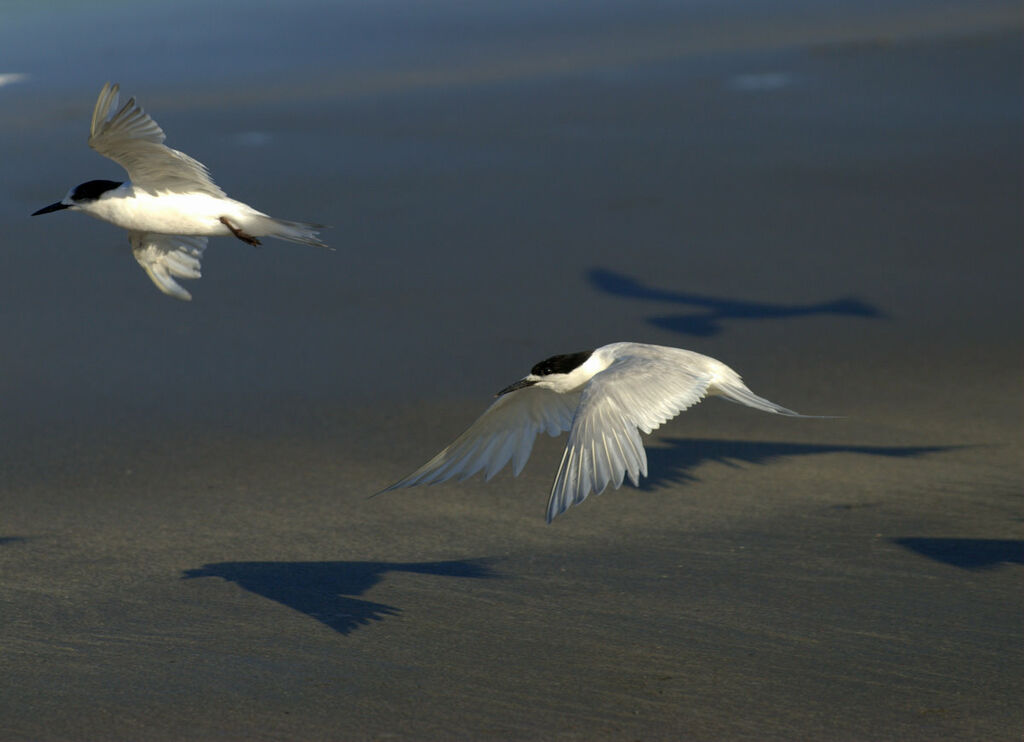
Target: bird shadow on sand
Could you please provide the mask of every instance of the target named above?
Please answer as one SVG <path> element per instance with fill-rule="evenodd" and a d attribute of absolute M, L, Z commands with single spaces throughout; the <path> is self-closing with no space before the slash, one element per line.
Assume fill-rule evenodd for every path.
<path fill-rule="evenodd" d="M 647 448 L 648 468 L 651 476 L 641 482 L 641 489 L 651 489 L 665 485 L 699 480 L 691 471 L 703 463 L 711 461 L 733 466 L 742 463 L 760 465 L 766 464 L 773 460 L 786 457 L 838 453 L 901 458 L 911 458 L 952 450 L 961 446 L 874 446 L 725 440 L 680 438 L 670 438 L 659 441 L 666 445 Z"/>
<path fill-rule="evenodd" d="M 217 577 L 233 582 L 244 589 L 310 616 L 343 635 L 347 635 L 357 628 L 401 613 L 399 608 L 356 598 L 381 582 L 388 572 L 408 572 L 452 578 L 492 579 L 501 577 L 490 566 L 488 560 L 457 560 L 433 562 L 369 562 L 347 561 L 305 562 L 227 562 L 208 564 L 200 568 L 185 571 L 181 579 Z"/>
<path fill-rule="evenodd" d="M 969 538 L 917 538 L 909 537 L 892 539 L 894 543 L 930 559 L 968 570 L 990 569 L 1003 564 L 1024 564 L 1024 540 L 973 539 Z"/>
<path fill-rule="evenodd" d="M 810 304 L 788 304 L 761 302 L 711 296 L 683 291 L 660 289 L 645 285 L 626 275 L 599 268 L 593 268 L 587 272 L 588 281 L 598 289 L 613 296 L 692 307 L 692 312 L 648 317 L 647 321 L 654 326 L 677 333 L 702 337 L 708 337 L 721 333 L 725 320 L 753 320 L 782 319 L 825 314 L 878 319 L 887 317 L 880 310 L 854 297 L 844 297 L 826 302 Z"/>

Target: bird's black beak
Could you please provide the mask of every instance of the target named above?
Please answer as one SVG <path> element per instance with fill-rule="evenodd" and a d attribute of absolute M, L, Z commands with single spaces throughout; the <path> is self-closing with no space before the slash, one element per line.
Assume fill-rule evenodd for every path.
<path fill-rule="evenodd" d="M 64 209 L 69 208 L 68 205 L 61 202 L 57 202 L 42 208 L 32 214 L 34 216 L 52 212 Z"/>
<path fill-rule="evenodd" d="M 506 387 L 497 393 L 494 397 L 499 397 L 522 388 L 528 387 L 537 383 L 537 380 L 532 380 L 524 378 Z"/>

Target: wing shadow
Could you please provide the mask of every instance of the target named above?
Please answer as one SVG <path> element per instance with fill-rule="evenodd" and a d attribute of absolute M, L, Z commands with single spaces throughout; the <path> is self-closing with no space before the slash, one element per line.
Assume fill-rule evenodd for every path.
<path fill-rule="evenodd" d="M 909 458 L 956 449 L 961 446 L 932 446 L 914 447 L 892 446 L 865 446 L 838 444 L 818 444 L 677 438 L 661 440 L 668 447 L 647 448 L 648 468 L 651 476 L 641 482 L 641 489 L 651 489 L 664 485 L 699 480 L 690 471 L 706 461 L 713 461 L 736 467 L 737 462 L 760 465 L 781 457 L 836 453 L 848 453 L 864 455 Z"/>
<path fill-rule="evenodd" d="M 458 578 L 491 579 L 501 577 L 483 560 L 399 563 L 395 562 L 226 562 L 211 564 L 184 572 L 182 579 L 217 577 L 233 582 L 245 589 L 312 617 L 345 636 L 357 628 L 399 613 L 398 608 L 355 598 L 380 582 L 386 573 L 397 571 Z"/>
<path fill-rule="evenodd" d="M 911 538 L 892 538 L 892 542 L 931 559 L 968 570 L 988 569 L 1003 564 L 1024 564 L 1024 540 L 975 539 L 965 538 Z"/>
<path fill-rule="evenodd" d="M 653 288 L 623 274 L 595 267 L 587 272 L 588 281 L 602 292 L 625 298 L 692 306 L 695 310 L 690 313 L 648 317 L 646 321 L 660 328 L 683 334 L 704 337 L 715 335 L 722 331 L 724 321 L 734 319 L 752 320 L 777 319 L 827 314 L 871 318 L 885 318 L 884 312 L 854 297 L 845 297 L 827 302 L 812 304 L 784 304 L 750 301 Z"/>

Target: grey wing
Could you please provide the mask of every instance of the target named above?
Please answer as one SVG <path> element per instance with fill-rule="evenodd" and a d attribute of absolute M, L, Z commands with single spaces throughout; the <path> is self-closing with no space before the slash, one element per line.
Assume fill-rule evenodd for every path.
<path fill-rule="evenodd" d="M 568 429 L 572 420 L 579 394 L 560 394 L 547 389 L 531 386 L 499 397 L 477 420 L 450 445 L 413 473 L 383 491 L 423 484 L 431 484 L 455 479 L 463 480 L 483 470 L 488 481 L 512 459 L 514 475 L 518 475 L 528 459 L 537 435 L 542 431 L 554 436 Z"/>
<path fill-rule="evenodd" d="M 196 191 L 222 197 L 225 193 L 213 182 L 207 169 L 203 164 L 181 152 L 170 148 L 163 144 L 166 137 L 160 126 L 131 98 L 118 110 L 119 86 L 108 83 L 102 89 L 94 109 L 88 143 L 91 148 L 121 165 L 127 172 L 133 185 L 154 192 L 159 190 L 177 192 Z"/>
<path fill-rule="evenodd" d="M 155 285 L 164 293 L 185 301 L 191 300 L 191 294 L 175 281 L 175 278 L 196 279 L 201 277 L 201 258 L 207 243 L 207 238 L 200 236 L 184 236 L 153 233 L 131 232 L 129 237 L 134 257 L 146 272 Z"/>
<path fill-rule="evenodd" d="M 672 357 L 620 357 L 602 372 L 593 377 L 584 388 L 562 460 L 551 490 L 547 513 L 548 522 L 572 505 L 580 503 L 592 492 L 599 494 L 611 483 L 617 490 L 627 473 L 634 486 L 638 485 L 640 476 L 647 476 L 647 462 L 640 431 L 647 434 L 706 396 L 713 375 L 699 363 L 690 363 L 691 354 Z"/>

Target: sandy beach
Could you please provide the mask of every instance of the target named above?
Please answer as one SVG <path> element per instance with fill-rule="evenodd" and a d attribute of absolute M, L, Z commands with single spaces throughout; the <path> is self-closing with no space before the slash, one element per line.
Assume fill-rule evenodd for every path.
<path fill-rule="evenodd" d="M 872 14 L 844 2 L 811 12 L 796 1 L 778 6 L 633 3 L 501 6 L 316 4 L 313 0 L 231 16 L 235 4 L 218 5 L 208 24 L 181 24 L 200 5 L 107 4 L 45 12 L 18 4 L 0 26 L 1 274 L 6 278 L 0 325 L 0 740 L 1019 740 L 1024 723 L 1022 328 L 1022 30 L 1015 4 L 902 2 Z M 565 439 L 540 439 L 524 473 L 371 495 L 418 467 L 472 422 L 497 392 L 545 357 L 625 340 L 689 348 L 731 364 L 756 393 L 804 413 L 841 419 L 787 419 L 709 399 L 647 437 L 650 478 L 588 500 L 545 525 L 545 502 Z M 203 161 L 227 193 L 281 218 L 324 222 L 331 251 L 267 240 L 261 248 L 212 238 L 189 304 L 160 295 L 133 260 L 123 231 L 77 213 L 27 216 L 85 180 L 125 176 L 85 145 L 92 104 L 106 79 L 118 80 L 167 131 L 169 144 Z"/>

